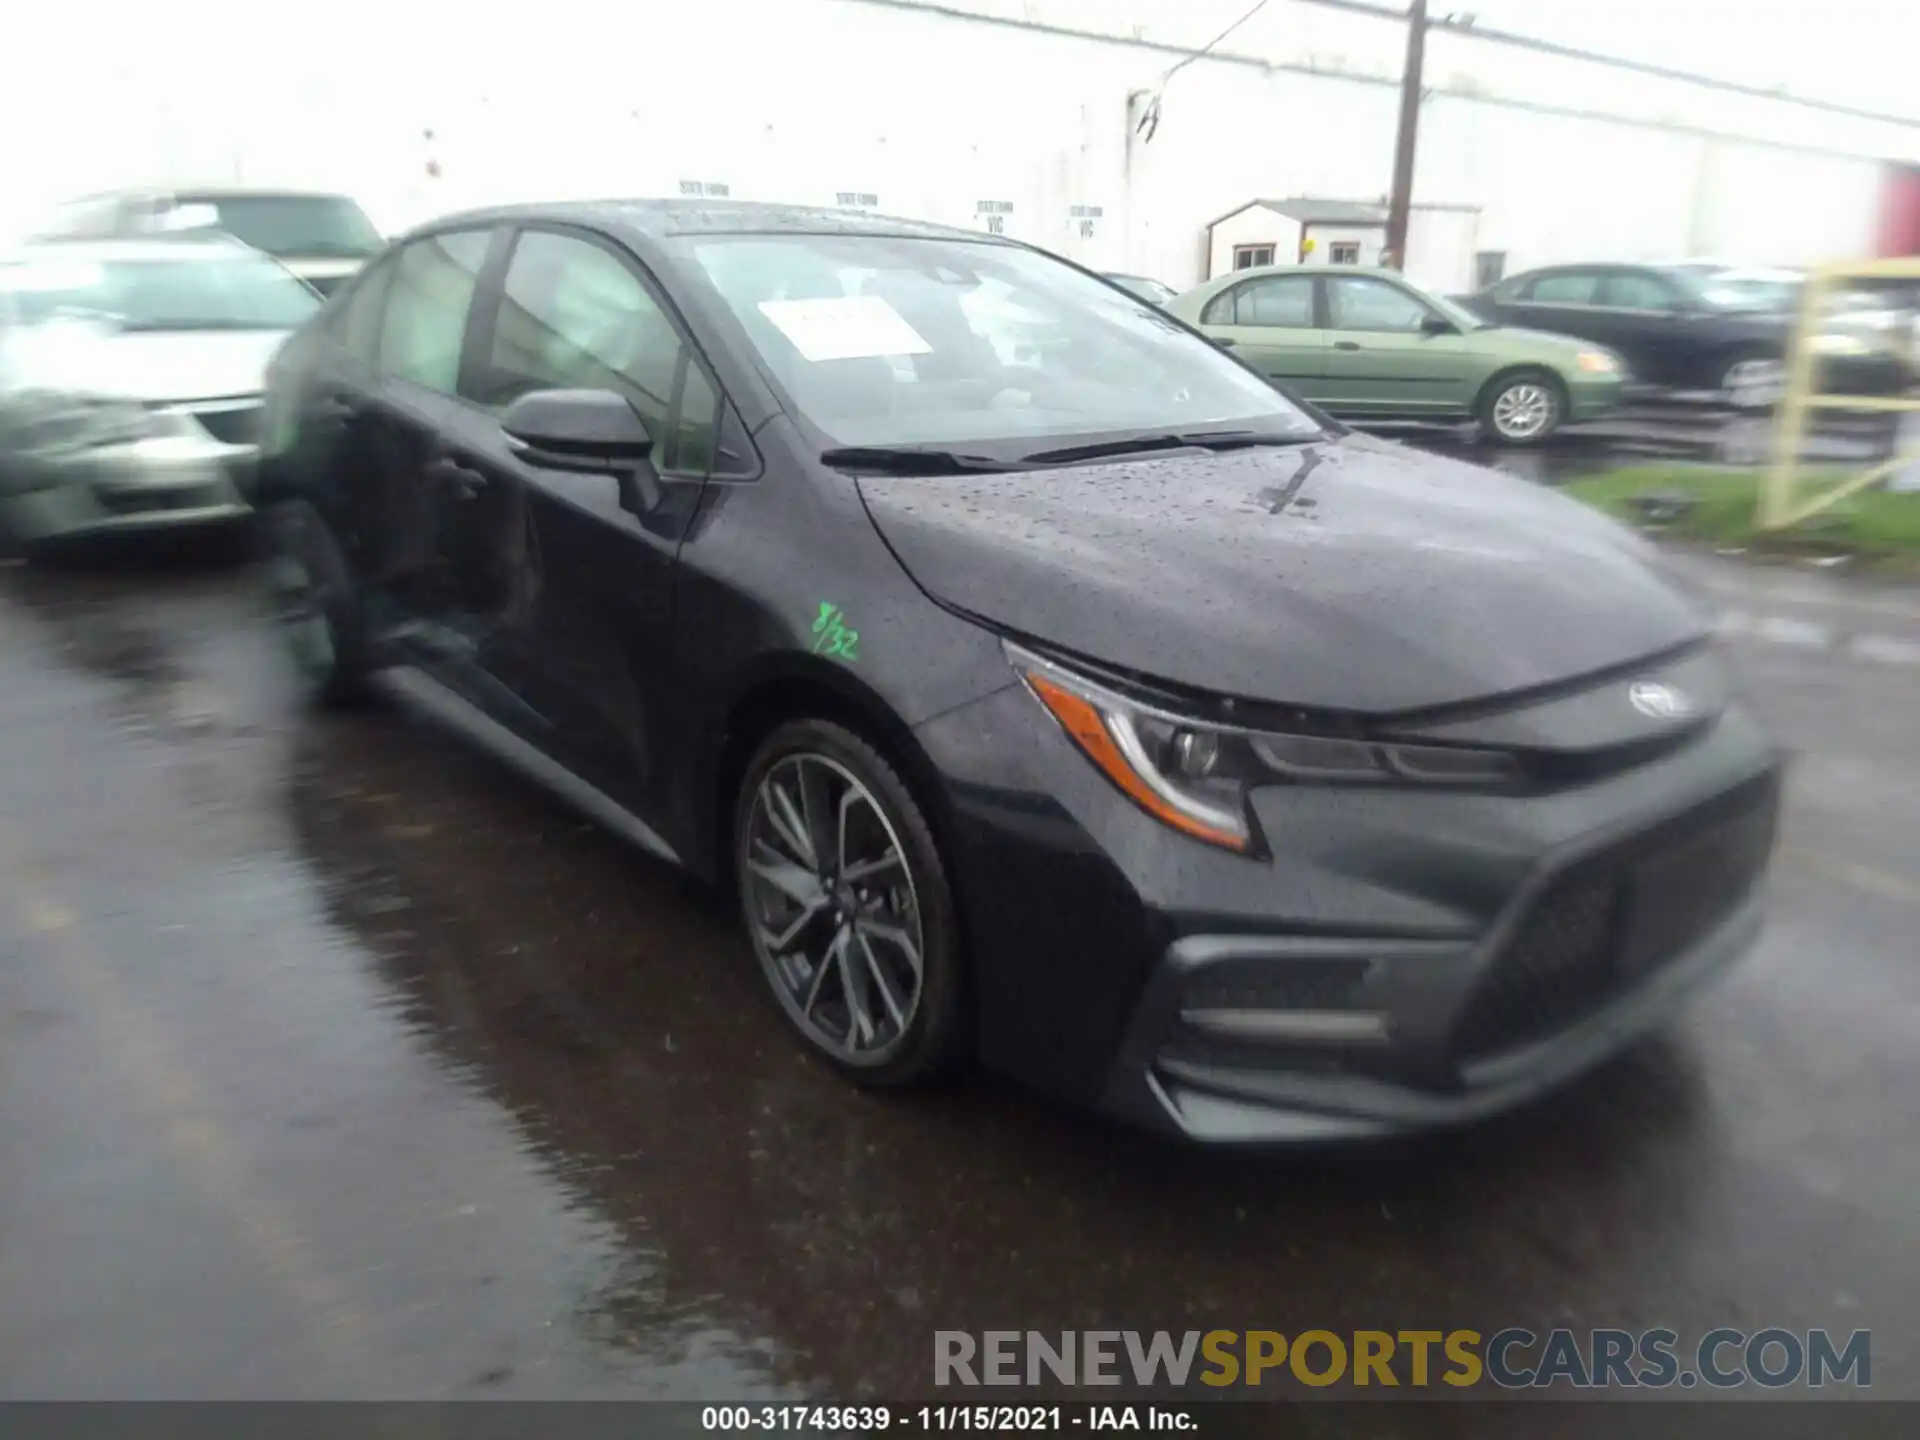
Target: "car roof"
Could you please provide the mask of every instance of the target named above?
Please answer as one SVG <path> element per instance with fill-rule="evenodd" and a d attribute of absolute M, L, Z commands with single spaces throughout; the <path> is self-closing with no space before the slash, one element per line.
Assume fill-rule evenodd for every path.
<path fill-rule="evenodd" d="M 264 258 L 249 247 L 229 238 L 200 238 L 144 239 L 58 240 L 41 241 L 13 247 L 0 258 L 10 263 L 44 260 L 113 263 L 231 259 L 244 255 L 251 258 Z"/>
<path fill-rule="evenodd" d="M 584 224 L 650 240 L 689 235 L 757 234 L 777 233 L 857 235 L 939 239 L 990 244 L 1016 243 L 976 231 L 905 218 L 829 208 L 746 201 L 668 198 L 664 199 L 610 199 L 538 203 L 482 208 L 439 217 L 418 229 L 422 233 L 476 224 L 545 220 Z"/>
<path fill-rule="evenodd" d="M 1264 277 L 1307 276 L 1327 275 L 1334 276 L 1354 275 L 1379 278 L 1397 282 L 1414 289 L 1420 288 L 1395 269 L 1381 266 L 1310 264 L 1288 264 L 1251 267 L 1229 271 L 1203 283 L 1181 296 L 1210 296 L 1246 280 Z"/>

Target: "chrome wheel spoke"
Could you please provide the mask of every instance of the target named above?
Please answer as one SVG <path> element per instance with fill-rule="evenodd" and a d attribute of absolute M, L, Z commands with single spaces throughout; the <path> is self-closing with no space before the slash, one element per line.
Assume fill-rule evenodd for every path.
<path fill-rule="evenodd" d="M 803 905 L 788 926 L 776 934 L 770 926 L 761 926 L 761 933 L 770 951 L 778 957 L 793 949 L 804 931 L 825 914 L 826 906 L 824 899 L 817 899 Z"/>
<path fill-rule="evenodd" d="M 828 790 L 827 772 L 823 766 L 804 759 L 797 766 L 801 803 L 800 810 L 811 855 L 815 858 L 815 869 L 823 872 L 835 850 L 832 816 L 832 803 Z"/>
<path fill-rule="evenodd" d="M 823 906 L 826 898 L 819 876 L 809 869 L 780 857 L 772 848 L 763 843 L 760 848 L 765 858 L 757 858 L 749 862 L 749 868 L 754 874 L 795 904 L 803 906 Z"/>
<path fill-rule="evenodd" d="M 891 1020 L 898 1031 L 905 1032 L 907 1021 L 905 1004 L 901 998 L 896 996 L 893 983 L 864 934 L 856 937 L 866 965 Z"/>
<path fill-rule="evenodd" d="M 866 919 L 860 926 L 860 932 L 864 940 L 879 940 L 891 945 L 900 952 L 914 975 L 917 986 L 922 967 L 922 958 L 916 938 L 904 927 Z"/>
<path fill-rule="evenodd" d="M 848 1016 L 847 1045 L 855 1050 L 870 1046 L 877 1037 L 877 1029 L 874 1021 L 865 972 L 853 962 L 849 934 L 844 931 L 836 941 L 835 954 Z"/>
<path fill-rule="evenodd" d="M 843 866 L 841 878 L 850 883 L 859 883 L 900 867 L 903 861 L 897 849 L 889 848 L 884 855 Z"/>
<path fill-rule="evenodd" d="M 835 873 L 843 879 L 849 878 L 849 839 L 850 815 L 854 808 L 865 803 L 864 792 L 850 786 L 841 796 L 836 815 Z"/>
<path fill-rule="evenodd" d="M 819 868 L 819 856 L 814 846 L 804 817 L 783 785 L 769 777 L 764 788 L 764 801 L 770 823 L 792 856 L 817 872 Z"/>
<path fill-rule="evenodd" d="M 801 1005 L 802 1014 L 811 1018 L 818 1002 L 827 976 L 836 970 L 836 961 L 845 944 L 845 935 L 837 934 L 828 951 L 820 960 L 813 974 L 811 983 Z"/>

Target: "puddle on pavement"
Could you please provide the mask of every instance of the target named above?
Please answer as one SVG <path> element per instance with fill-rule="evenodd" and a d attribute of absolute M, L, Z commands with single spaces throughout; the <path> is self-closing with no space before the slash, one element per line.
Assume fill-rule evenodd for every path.
<path fill-rule="evenodd" d="M 632 1282 L 601 1286 L 586 1307 L 590 1329 L 611 1347 L 644 1351 L 718 1334 L 761 1355 L 780 1381 L 851 1396 L 922 1391 L 934 1328 L 1083 1327 L 1106 1315 L 1176 1326 L 1185 1313 L 1268 1314 L 1283 1274 L 1288 1313 L 1364 1325 L 1370 1302 L 1350 1282 L 1438 1224 L 1456 1235 L 1447 1258 L 1405 1270 L 1415 1304 L 1486 1280 L 1490 1254 L 1514 1261 L 1516 1218 L 1575 1172 L 1586 1205 L 1595 1163 L 1629 1176 L 1699 1123 L 1700 1082 L 1683 1053 L 1652 1045 L 1554 1102 L 1578 1108 L 1581 1124 L 1541 1131 L 1536 1116 L 1432 1145 L 1261 1163 L 1170 1148 L 978 1076 L 927 1095 L 882 1096 L 856 1090 L 804 1055 L 783 1030 L 727 903 L 622 846 L 443 738 L 381 715 L 313 729 L 299 754 L 289 795 L 295 825 L 334 922 L 355 936 L 425 1044 L 502 1106 L 546 1165 L 622 1235 L 640 1265 Z"/>

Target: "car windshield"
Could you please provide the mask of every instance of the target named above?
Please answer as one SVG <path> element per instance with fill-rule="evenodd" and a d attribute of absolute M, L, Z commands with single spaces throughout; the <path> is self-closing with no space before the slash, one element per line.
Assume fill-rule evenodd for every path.
<path fill-rule="evenodd" d="M 241 250 L 233 256 L 101 261 L 47 258 L 0 266 L 0 288 L 6 292 L 19 324 L 32 325 L 63 318 L 91 319 L 125 330 L 282 330 L 296 328 L 321 305 L 317 295 L 277 264 Z"/>
<path fill-rule="evenodd" d="M 344 258 L 370 256 L 383 249 L 383 238 L 357 204 L 344 196 L 182 195 L 175 197 L 181 205 L 206 206 L 216 211 L 220 227 L 245 243 L 275 256 L 338 256 Z"/>
<path fill-rule="evenodd" d="M 765 370 L 805 419 L 838 446 L 880 447 L 1029 442 L 1044 437 L 1088 437 L 1225 427 L 1309 439 L 1320 427 L 1268 383 L 1148 304 L 1039 252 L 993 242 L 832 234 L 691 236 L 680 243 L 738 320 Z"/>

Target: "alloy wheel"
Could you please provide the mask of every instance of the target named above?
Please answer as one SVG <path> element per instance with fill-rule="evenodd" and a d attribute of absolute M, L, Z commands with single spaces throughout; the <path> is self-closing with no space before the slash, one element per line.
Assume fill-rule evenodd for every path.
<path fill-rule="evenodd" d="M 1544 384 L 1529 381 L 1511 385 L 1496 398 L 1492 414 L 1495 429 L 1503 438 L 1518 440 L 1536 438 L 1549 426 L 1557 409 L 1557 401 L 1552 391 Z"/>
<path fill-rule="evenodd" d="M 783 756 L 766 773 L 755 790 L 742 846 L 741 881 L 751 938 L 760 962 L 784 1009 L 814 1044 L 844 1064 L 865 1068 L 882 1065 L 901 1051 L 923 997 L 925 947 L 919 897 L 899 834 L 874 793 L 847 767 L 814 751 Z"/>

